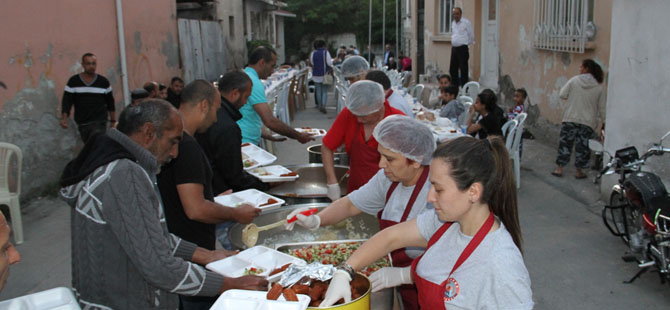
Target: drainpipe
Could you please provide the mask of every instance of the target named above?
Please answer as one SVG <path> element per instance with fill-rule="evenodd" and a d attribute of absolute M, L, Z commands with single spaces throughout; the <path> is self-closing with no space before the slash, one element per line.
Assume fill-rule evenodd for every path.
<path fill-rule="evenodd" d="M 124 32 L 123 20 L 122 7 L 121 0 L 116 0 L 117 30 L 119 43 L 121 63 L 121 73 L 123 90 L 124 106 L 130 104 L 130 94 L 129 90 L 128 81 L 126 61 L 126 54 Z"/>

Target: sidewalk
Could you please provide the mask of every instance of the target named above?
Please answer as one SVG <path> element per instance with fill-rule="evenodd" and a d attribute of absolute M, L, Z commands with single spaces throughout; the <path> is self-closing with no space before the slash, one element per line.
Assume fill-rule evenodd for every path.
<path fill-rule="evenodd" d="M 591 182 L 591 178 L 576 181 L 572 176 L 574 171 L 571 165 L 566 169 L 564 177 L 558 178 L 551 175 L 556 153 L 555 146 L 542 144 L 532 140 L 525 140 L 521 171 L 522 184 L 519 193 L 519 215 L 524 241 L 524 258 L 531 277 L 534 298 L 537 309 L 627 309 L 666 308 L 670 301 L 667 285 L 660 285 L 657 274 L 647 273 L 631 285 L 621 283 L 634 275 L 638 267 L 623 262 L 620 258 L 626 248 L 619 239 L 609 234 L 599 218 L 603 203 L 599 199 L 598 186 Z M 0 300 L 11 298 L 59 286 L 70 287 L 70 208 L 54 197 L 45 197 L 23 205 L 25 243 L 16 247 L 22 253 L 22 262 L 10 267 L 10 275 L 4 290 L 0 294 Z M 334 102 L 332 92 L 329 98 L 330 109 L 326 115 L 317 111 L 313 102 L 313 94 L 309 94 L 306 110 L 298 112 L 292 126 L 297 127 L 307 126 L 328 129 L 335 118 Z M 275 143 L 277 164 L 303 164 L 308 162 L 307 146 L 320 143 L 319 139 L 303 145 L 293 140 Z M 588 171 L 591 177 L 595 171 Z"/>

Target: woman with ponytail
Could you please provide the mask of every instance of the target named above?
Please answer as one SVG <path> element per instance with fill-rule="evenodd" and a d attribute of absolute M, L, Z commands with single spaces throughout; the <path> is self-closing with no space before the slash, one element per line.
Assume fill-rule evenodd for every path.
<path fill-rule="evenodd" d="M 427 200 L 434 205 L 434 210 L 426 210 L 415 219 L 382 230 L 361 246 L 335 273 L 322 306 L 329 305 L 340 299 L 350 300 L 349 280 L 352 272 L 370 264 L 393 249 L 405 247 L 426 247 L 425 254 L 414 260 L 407 277 L 401 277 L 400 282 L 417 284 L 420 309 L 533 309 L 530 279 L 522 257 L 522 239 L 518 218 L 516 190 L 508 153 L 501 138 L 495 137 L 479 140 L 469 137 L 461 137 L 450 141 L 438 147 L 431 162 L 430 189 Z M 373 282 L 373 290 L 400 284 L 395 281 L 386 281 L 391 283 Z"/>

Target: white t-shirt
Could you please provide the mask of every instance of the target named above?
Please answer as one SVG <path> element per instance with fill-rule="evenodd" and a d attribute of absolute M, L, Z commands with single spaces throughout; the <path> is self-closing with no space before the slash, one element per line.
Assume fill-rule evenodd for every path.
<path fill-rule="evenodd" d="M 387 99 L 391 107 L 395 108 L 401 111 L 407 116 L 414 118 L 414 115 L 412 110 L 409 106 L 408 102 L 398 93 L 398 92 L 394 91 L 393 92 Z"/>
<path fill-rule="evenodd" d="M 532 300 L 531 282 L 521 254 L 502 222 L 501 227 L 495 231 L 488 234 L 466 261 L 450 276 L 457 281 L 459 289 L 457 295 L 451 300 L 444 302 L 446 309 L 532 309 L 534 304 Z M 473 237 L 462 234 L 459 223 L 455 222 L 433 246 L 429 248 L 419 262 L 416 271 L 419 276 L 438 285 L 446 280 L 456 261 Z M 430 210 L 418 215 L 417 224 L 420 233 L 427 241 L 444 224 L 438 218 L 434 210 Z"/>
<path fill-rule="evenodd" d="M 383 169 L 380 169 L 366 184 L 348 195 L 350 200 L 354 206 L 363 212 L 369 214 L 376 216 L 379 211 L 383 209 L 382 215 L 382 219 L 399 222 L 402 217 L 403 213 L 415 186 L 405 187 L 400 183 L 393 192 L 389 199 L 387 208 L 385 202 L 387 192 L 392 183 L 385 175 Z M 430 187 L 430 183 L 427 179 L 417 197 L 407 218 L 409 220 L 416 218 L 419 214 L 428 209 L 432 209 L 432 204 L 427 203 L 427 197 Z M 424 248 L 407 248 L 406 253 L 411 258 L 417 257 L 423 253 Z"/>

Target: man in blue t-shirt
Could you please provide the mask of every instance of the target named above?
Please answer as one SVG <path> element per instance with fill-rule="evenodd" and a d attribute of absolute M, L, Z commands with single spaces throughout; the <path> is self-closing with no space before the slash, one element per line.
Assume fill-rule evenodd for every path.
<path fill-rule="evenodd" d="M 260 79 L 265 79 L 273 73 L 277 58 L 276 52 L 270 48 L 260 46 L 253 50 L 250 56 L 249 63 L 244 70 L 249 76 L 252 81 L 252 90 L 251 94 L 248 98 L 247 103 L 239 110 L 243 117 L 237 122 L 242 132 L 242 143 L 248 142 L 258 145 L 260 141 L 262 131 L 261 128 L 263 124 L 271 130 L 282 135 L 296 140 L 304 144 L 309 141 L 313 140 L 312 135 L 307 133 L 299 132 L 285 124 L 280 120 L 274 116 L 265 95 L 265 87 Z M 263 138 L 272 139 L 271 136 L 263 136 Z"/>

